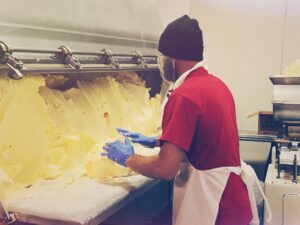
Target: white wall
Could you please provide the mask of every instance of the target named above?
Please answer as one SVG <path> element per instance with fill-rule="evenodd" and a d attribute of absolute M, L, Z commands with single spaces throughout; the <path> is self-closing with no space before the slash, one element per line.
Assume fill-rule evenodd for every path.
<path fill-rule="evenodd" d="M 169 23 L 178 18 L 186 14 L 189 15 L 190 11 L 190 1 L 188 0 L 152 0 L 156 2 L 155 3 L 160 13 L 164 28 L 168 23 Z"/>
<path fill-rule="evenodd" d="M 286 10 L 287 8 L 285 27 L 284 34 L 283 63 L 282 61 L 283 68 L 290 62 L 300 58 L 300 1 L 298 0 L 286 0 Z"/>

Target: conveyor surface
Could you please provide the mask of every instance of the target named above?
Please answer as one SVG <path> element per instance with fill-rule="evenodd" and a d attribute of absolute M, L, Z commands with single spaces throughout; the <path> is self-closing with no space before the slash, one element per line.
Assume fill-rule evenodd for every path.
<path fill-rule="evenodd" d="M 84 177 L 71 184 L 66 187 L 62 186 L 58 187 L 55 181 L 42 184 L 38 187 L 34 186 L 25 190 L 21 190 L 16 198 L 11 199 L 5 203 L 9 211 L 15 212 L 18 220 L 24 222 L 36 224 L 98 224 L 116 212 L 138 196 L 156 184 L 158 181 L 139 175 L 135 175 L 120 179 L 114 184 L 104 184 L 88 178 Z"/>
<path fill-rule="evenodd" d="M 106 182 L 102 183 L 84 176 L 79 176 L 75 173 L 71 173 L 57 179 L 51 180 L 42 180 L 30 187 L 13 192 L 9 199 L 5 203 L 8 210 L 14 212 L 18 220 L 23 222 L 37 224 L 65 224 L 87 224 L 91 225 L 100 223 L 135 199 L 158 183 L 159 181 L 140 175 L 133 175 L 125 177 L 115 178 Z M 159 149 L 151 150 L 141 147 L 135 147 L 137 153 L 150 156 L 158 153 Z"/>

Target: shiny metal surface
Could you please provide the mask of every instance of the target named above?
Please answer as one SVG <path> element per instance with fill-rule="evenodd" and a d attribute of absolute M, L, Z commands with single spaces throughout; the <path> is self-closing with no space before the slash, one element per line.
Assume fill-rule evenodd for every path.
<path fill-rule="evenodd" d="M 300 73 L 298 76 L 294 76 L 278 75 L 274 75 L 270 76 L 270 79 L 274 86 L 275 85 L 300 85 Z"/>
<path fill-rule="evenodd" d="M 141 51 L 145 54 L 152 54 L 156 51 L 158 39 L 162 29 L 161 20 L 153 0 L 145 0 L 141 1 L 133 0 L 53 0 L 49 1 L 41 0 L 1 0 L 0 15 L 0 39 L 12 46 L 26 48 L 40 48 L 55 49 L 59 46 L 63 45 L 70 46 L 74 49 L 89 51 L 99 51 L 104 48 L 108 48 L 115 52 L 131 52 L 135 50 Z"/>
<path fill-rule="evenodd" d="M 285 103 L 273 102 L 273 109 L 274 119 L 276 120 L 295 121 L 299 121 L 300 119 L 300 103 Z"/>
<path fill-rule="evenodd" d="M 111 72 L 124 71 L 158 71 L 158 65 L 148 66 L 150 67 L 144 68 L 146 67 L 136 65 L 136 66 L 132 65 L 128 65 L 120 66 L 117 70 L 113 67 L 109 65 L 89 67 L 88 66 L 84 67 L 83 66 L 79 69 L 75 69 L 67 65 L 62 65 L 64 66 L 57 65 L 57 67 L 53 66 L 43 67 L 31 67 L 33 68 L 27 67 L 22 70 L 22 74 L 50 74 L 48 73 L 55 74 L 70 74 L 91 73 Z"/>
<path fill-rule="evenodd" d="M 273 75 L 273 76 L 269 77 L 273 84 L 273 112 L 275 120 L 288 121 L 300 121 L 300 75 L 298 76 Z"/>
<path fill-rule="evenodd" d="M 137 1 L 133 0 L 80 0 L 76 1 L 70 0 L 54 0 L 50 1 L 36 0 L 2 0 L 0 10 L 0 59 L 1 69 L 8 70 L 8 76 L 14 79 L 21 79 L 26 73 L 68 73 L 89 73 L 119 71 L 148 71 L 157 70 L 158 66 L 154 55 L 157 55 L 157 44 L 159 36 L 162 30 L 162 26 L 159 14 L 152 0 Z M 50 64 L 57 64 L 59 63 L 66 64 L 62 67 L 46 66 Z M 34 63 L 39 65 L 33 67 L 29 65 Z"/>
<path fill-rule="evenodd" d="M 262 142 L 271 142 L 269 143 L 274 142 L 277 137 L 276 135 L 266 135 L 258 134 L 257 131 L 239 131 L 239 140 L 241 141 L 245 141 Z"/>

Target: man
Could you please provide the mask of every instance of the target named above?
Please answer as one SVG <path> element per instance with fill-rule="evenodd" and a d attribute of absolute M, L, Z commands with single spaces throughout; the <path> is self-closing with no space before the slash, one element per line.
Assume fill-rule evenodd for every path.
<path fill-rule="evenodd" d="M 108 157 L 122 165 L 126 166 L 143 175 L 154 178 L 170 180 L 176 176 L 174 184 L 173 209 L 173 224 L 178 225 L 189 225 L 198 224 L 211 225 L 215 224 L 224 225 L 245 225 L 251 223 L 252 215 L 247 188 L 241 177 L 241 163 L 239 153 L 239 145 L 234 100 L 229 90 L 221 80 L 207 72 L 203 65 L 203 47 L 202 32 L 196 20 L 183 16 L 168 25 L 160 37 L 158 50 L 163 54 L 163 64 L 162 68 L 164 79 L 175 83 L 173 87 L 174 90 L 169 97 L 163 111 L 162 134 L 159 139 L 148 137 L 122 129 L 117 130 L 124 135 L 131 138 L 131 141 L 150 147 L 161 146 L 161 151 L 157 156 L 145 157 L 134 154 L 134 150 L 128 138 L 122 143 L 118 141 L 105 145 Z M 189 162 L 182 167 L 184 161 Z"/>

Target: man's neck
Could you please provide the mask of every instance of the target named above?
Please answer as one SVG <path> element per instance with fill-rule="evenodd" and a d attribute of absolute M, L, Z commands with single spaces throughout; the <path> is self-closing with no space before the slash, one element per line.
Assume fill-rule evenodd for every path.
<path fill-rule="evenodd" d="M 177 79 L 185 72 L 188 70 L 192 69 L 198 62 L 199 61 L 195 61 L 179 60 L 177 59 L 175 64 L 176 68 L 176 71 Z"/>

